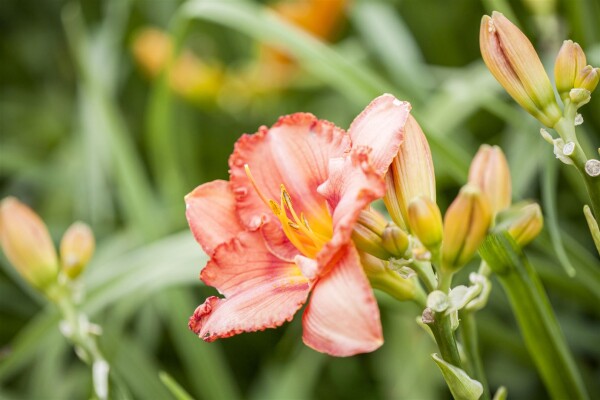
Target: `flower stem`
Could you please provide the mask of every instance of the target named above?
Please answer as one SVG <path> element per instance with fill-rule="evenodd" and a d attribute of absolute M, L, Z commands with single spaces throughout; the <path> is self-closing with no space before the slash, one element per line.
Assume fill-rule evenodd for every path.
<path fill-rule="evenodd" d="M 437 285 L 437 281 L 430 262 L 426 262 L 420 261 L 415 261 L 411 264 L 411 268 L 416 272 L 419 277 L 423 282 L 427 291 L 429 292 L 434 291 Z"/>
<path fill-rule="evenodd" d="M 108 377 L 109 365 L 102 354 L 97 345 L 96 340 L 91 328 L 92 326 L 84 315 L 80 313 L 73 299 L 73 293 L 70 287 L 66 284 L 57 287 L 49 297 L 56 305 L 62 316 L 65 328 L 61 329 L 64 336 L 74 345 L 75 351 L 78 357 L 92 368 L 93 380 L 95 393 L 99 400 L 103 400 L 108 398 Z"/>
<path fill-rule="evenodd" d="M 480 382 L 483 386 L 483 392 L 481 400 L 490 400 L 490 395 L 488 383 L 485 374 L 479 350 L 478 336 L 475 316 L 473 311 L 464 310 L 460 315 L 461 322 L 460 324 L 462 341 L 468 362 L 471 368 L 470 376 Z"/>
<path fill-rule="evenodd" d="M 527 348 L 552 398 L 588 399 L 587 393 L 561 330 L 546 294 L 537 275 L 519 248 L 508 234 L 494 234 L 489 236 L 480 248 L 480 253 L 489 266 L 497 275 L 508 297 Z"/>
<path fill-rule="evenodd" d="M 450 322 L 450 318 L 442 313 L 436 313 L 434 317 L 434 322 L 429 325 L 434 336 L 442 357 L 445 361 L 457 367 L 462 368 L 461 361 L 456 342 Z"/>
<path fill-rule="evenodd" d="M 600 219 L 600 178 L 590 176 L 585 170 L 585 165 L 588 159 L 577 139 L 575 127 L 575 118 L 577 114 L 577 107 L 567 99 L 564 110 L 564 117 L 559 120 L 554 127 L 556 131 L 561 137 L 565 143 L 573 142 L 575 146 L 573 153 L 570 157 L 582 178 L 587 190 L 594 216 Z"/>

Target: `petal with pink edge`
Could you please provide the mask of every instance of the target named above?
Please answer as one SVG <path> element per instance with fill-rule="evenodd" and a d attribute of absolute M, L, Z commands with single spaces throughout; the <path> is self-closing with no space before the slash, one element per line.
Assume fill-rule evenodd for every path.
<path fill-rule="evenodd" d="M 278 327 L 286 322 L 291 321 L 296 312 L 300 309 L 305 302 L 308 294 L 307 283 L 293 285 L 287 284 L 281 287 L 266 285 L 253 287 L 229 298 L 223 299 L 213 296 L 208 298 L 205 303 L 199 306 L 190 318 L 188 325 L 190 329 L 205 341 L 211 342 L 219 338 L 226 338 L 244 332 L 253 332 Z"/>
<path fill-rule="evenodd" d="M 194 236 L 205 252 L 210 255 L 219 244 L 227 242 L 233 238 L 239 233 L 244 230 L 238 219 L 235 209 L 235 201 L 234 196 L 227 181 L 217 180 L 199 186 L 185 197 L 186 209 L 186 217 L 192 232 Z"/>
<path fill-rule="evenodd" d="M 330 259 L 336 255 L 337 251 L 347 244 L 351 239 L 352 231 L 361 210 L 377 199 L 383 197 L 385 190 L 385 180 L 373 168 L 370 162 L 370 148 L 364 147 L 354 147 L 349 156 L 342 158 L 332 159 L 329 166 L 330 174 L 329 179 L 317 189 L 327 200 L 333 219 L 333 234 L 331 240 L 324 245 L 317 257 L 320 267 L 323 268 L 330 263 Z"/>
<path fill-rule="evenodd" d="M 389 166 L 396 155 L 403 140 L 404 129 L 411 107 L 410 103 L 398 100 L 393 95 L 385 94 L 373 100 L 355 119 L 352 123 L 348 131 L 352 142 L 352 146 L 367 146 L 372 149 L 371 156 L 371 160 L 373 167 L 378 173 L 382 175 L 386 173 Z"/>
<path fill-rule="evenodd" d="M 348 245 L 342 252 L 329 273 L 322 277 L 315 285 L 308 305 L 303 316 L 303 339 L 304 343 L 315 350 L 335 356 L 347 356 L 374 351 L 382 345 L 383 339 L 379 310 L 371 288 L 361 265 L 357 251 L 352 245 Z"/>
<path fill-rule="evenodd" d="M 292 261 L 283 260 L 272 253 L 266 246 L 261 234 L 257 232 L 243 232 L 229 242 L 221 245 L 216 248 L 211 259 L 201 273 L 201 280 L 206 284 L 216 288 L 219 292 L 227 297 L 231 297 L 248 289 L 259 286 L 265 288 L 270 286 L 274 288 L 306 284 L 309 280 L 303 276 L 299 267 Z"/>
<path fill-rule="evenodd" d="M 243 223 L 251 230 L 257 229 L 266 218 L 273 219 L 271 211 L 260 198 L 247 176 L 243 165 L 248 165 L 258 188 L 267 199 L 272 199 L 279 203 L 281 194 L 281 184 L 284 184 L 298 213 L 303 212 L 315 230 L 327 229 L 330 224 L 324 199 L 316 191 L 317 187 L 327 179 L 329 158 L 342 156 L 350 147 L 350 139 L 343 130 L 326 121 L 319 120 L 312 114 L 298 113 L 283 117 L 270 129 L 263 127 L 255 135 L 244 135 L 237 142 L 233 153 L 229 160 L 230 170 L 230 179 L 236 198 L 239 216 Z"/>
<path fill-rule="evenodd" d="M 309 283 L 296 265 L 277 258 L 265 247 L 260 232 L 244 232 L 230 242 L 217 247 L 211 260 L 202 272 L 201 277 L 206 284 L 216 287 L 226 298 L 209 297 L 206 302 L 197 308 L 189 322 L 190 328 L 204 340 L 209 341 L 232 336 L 238 333 L 262 330 L 279 326 L 290 320 L 296 312 L 306 301 L 309 291 Z"/>

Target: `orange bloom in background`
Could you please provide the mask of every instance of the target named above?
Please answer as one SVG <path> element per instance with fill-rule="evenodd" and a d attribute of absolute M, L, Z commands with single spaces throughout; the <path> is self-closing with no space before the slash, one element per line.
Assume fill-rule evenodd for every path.
<path fill-rule="evenodd" d="M 226 105 L 239 104 L 246 104 L 251 98 L 261 94 L 274 92 L 290 86 L 298 70 L 294 60 L 285 51 L 261 44 L 259 48 L 258 58 L 250 60 L 245 66 L 228 70 L 218 63 L 206 61 L 185 48 L 174 61 L 169 78 L 171 89 L 187 100 L 201 103 L 207 100 L 214 100 L 222 95 Z M 274 4 L 272 8 L 281 18 L 316 37 L 325 40 L 330 39 L 338 28 L 345 15 L 344 12 L 349 0 L 302 0 L 298 1 L 285 1 Z M 136 34 L 132 46 L 132 53 L 138 65 L 152 78 L 157 78 L 167 65 L 172 54 L 173 48 L 171 39 L 166 32 L 153 28 L 145 28 Z"/>
<path fill-rule="evenodd" d="M 190 328 L 204 340 L 211 341 L 241 333 L 277 327 L 290 320 L 311 296 L 303 316 L 303 341 L 315 350 L 338 356 L 348 356 L 377 349 L 383 342 L 379 311 L 372 291 L 351 238 L 353 228 L 361 211 L 386 192 L 384 176 L 401 144 L 410 106 L 388 94 L 374 100 L 354 121 L 347 132 L 310 114 L 300 113 L 283 117 L 271 128 L 261 127 L 255 135 L 244 135 L 239 139 L 229 160 L 230 180 L 209 182 L 200 186 L 186 196 L 187 218 L 196 239 L 211 258 L 201 274 L 201 279 L 208 285 L 216 287 L 225 298 L 212 296 L 196 309 L 189 322 Z"/>
<path fill-rule="evenodd" d="M 212 99 L 217 96 L 223 84 L 224 74 L 222 66 L 207 63 L 188 50 L 184 50 L 174 61 L 169 78 L 169 83 L 172 90 L 186 99 L 192 101 L 201 101 L 205 99 Z M 164 32 L 154 28 L 146 28 L 137 33 L 132 45 L 132 51 L 136 61 L 148 76 L 155 78 L 166 68 L 173 51 L 172 39 Z"/>

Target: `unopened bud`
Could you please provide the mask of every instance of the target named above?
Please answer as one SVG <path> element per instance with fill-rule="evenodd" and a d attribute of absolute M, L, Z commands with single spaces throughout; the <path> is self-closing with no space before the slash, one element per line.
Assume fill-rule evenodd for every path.
<path fill-rule="evenodd" d="M 74 279 L 78 277 L 88 263 L 92 256 L 95 248 L 95 242 L 93 233 L 89 226 L 81 222 L 76 222 L 70 226 L 63 236 L 60 245 L 60 253 L 62 269 L 69 278 Z"/>
<path fill-rule="evenodd" d="M 40 290 L 44 290 L 52 283 L 56 281 L 58 272 L 58 261 L 55 248 L 46 226 L 35 212 L 15 198 L 10 197 L 3 200 L 0 204 L 0 244 L 8 260 L 21 275 L 25 279 L 32 285 Z"/>
<path fill-rule="evenodd" d="M 586 64 L 586 57 L 580 45 L 570 40 L 565 40 L 556 58 L 554 73 L 555 73 L 555 84 L 560 96 L 564 101 L 568 99 L 570 90 L 576 87 L 575 82 L 578 75 L 579 71 L 583 69 Z"/>
<path fill-rule="evenodd" d="M 471 164 L 469 172 L 469 183 L 478 187 L 487 198 L 491 207 L 491 211 L 494 215 L 500 211 L 510 206 L 511 202 L 511 193 L 512 189 L 510 172 L 507 161 L 501 149 L 497 146 L 490 146 L 485 144 L 480 147 Z"/>
<path fill-rule="evenodd" d="M 586 104 L 590 101 L 591 97 L 591 93 L 589 90 L 581 88 L 575 88 L 570 91 L 569 96 L 570 99 L 573 104 L 578 108 Z"/>
<path fill-rule="evenodd" d="M 443 231 L 442 216 L 437 204 L 428 198 L 421 196 L 412 200 L 409 206 L 408 213 L 411 230 L 425 247 L 433 253 L 437 253 L 442 240 Z"/>
<path fill-rule="evenodd" d="M 387 186 L 384 201 L 389 213 L 393 220 L 398 226 L 408 229 L 408 206 L 412 199 L 421 196 L 425 197 L 435 202 L 436 197 L 434 169 L 430 149 L 424 133 L 415 119 L 409 115 L 405 127 L 405 137 L 397 155 L 394 159 L 386 177 Z"/>
<path fill-rule="evenodd" d="M 414 279 L 403 277 L 397 272 L 389 268 L 389 263 L 366 253 L 361 252 L 360 255 L 361 264 L 373 288 L 386 292 L 395 298 L 402 301 L 416 299 L 424 296 L 420 288 L 415 283 Z"/>
<path fill-rule="evenodd" d="M 543 227 L 543 218 L 540 206 L 537 203 L 524 202 L 517 204 L 504 211 L 497 216 L 497 225 L 494 230 L 497 231 L 507 231 L 519 246 L 523 247 L 529 243 L 539 235 Z"/>
<path fill-rule="evenodd" d="M 524 34 L 501 13 L 493 12 L 492 17 L 484 16 L 481 23 L 480 34 L 480 48 L 485 63 L 492 74 L 517 103 L 546 126 L 553 127 L 561 117 L 562 113 L 556 101 L 552 86 L 541 62 L 533 46 Z"/>
<path fill-rule="evenodd" d="M 466 185 L 462 189 L 445 214 L 443 235 L 444 239 L 442 246 L 442 267 L 453 272 L 465 265 L 473 256 L 481 243 L 485 239 L 489 227 L 491 223 L 491 212 L 486 196 L 483 195 L 477 187 L 470 185 Z"/>
<path fill-rule="evenodd" d="M 384 230 L 381 237 L 384 249 L 388 251 L 392 256 L 397 257 L 403 257 L 407 250 L 409 245 L 409 239 L 407 233 L 391 222 Z"/>
<path fill-rule="evenodd" d="M 362 251 L 370 254 L 382 259 L 387 259 L 393 256 L 383 245 L 382 236 L 389 222 L 380 214 L 373 210 L 363 210 L 360 213 L 352 233 L 352 239 L 357 248 Z"/>
<path fill-rule="evenodd" d="M 591 92 L 593 92 L 597 86 L 600 80 L 600 68 L 594 68 L 589 65 L 581 69 L 578 74 L 575 81 L 575 88 L 579 88 L 588 90 Z"/>

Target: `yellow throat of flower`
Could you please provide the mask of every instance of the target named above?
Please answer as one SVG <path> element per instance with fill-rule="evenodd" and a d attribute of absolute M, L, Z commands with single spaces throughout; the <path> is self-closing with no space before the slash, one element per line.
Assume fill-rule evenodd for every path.
<path fill-rule="evenodd" d="M 286 236 L 299 251 L 304 255 L 310 258 L 315 258 L 317 254 L 326 242 L 330 240 L 331 234 L 322 234 L 312 229 L 304 213 L 300 212 L 300 216 L 294 209 L 291 197 L 282 183 L 280 187 L 280 199 L 279 203 L 271 199 L 267 199 L 265 195 L 260 191 L 251 173 L 248 164 L 244 165 L 245 171 L 255 190 L 261 199 L 271 210 L 281 223 L 282 228 Z"/>

